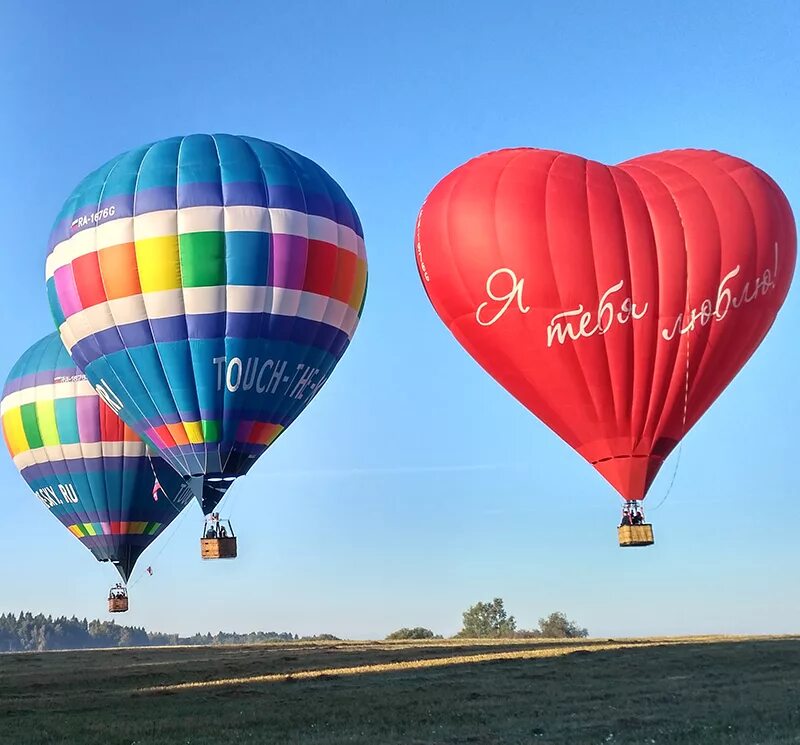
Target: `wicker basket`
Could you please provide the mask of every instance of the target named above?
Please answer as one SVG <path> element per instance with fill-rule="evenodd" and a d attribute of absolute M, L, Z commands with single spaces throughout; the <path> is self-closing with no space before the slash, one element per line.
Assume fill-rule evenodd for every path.
<path fill-rule="evenodd" d="M 654 539 L 652 524 L 645 523 L 636 525 L 623 525 L 618 527 L 618 534 L 619 544 L 621 547 L 642 546 L 653 545 Z"/>
<path fill-rule="evenodd" d="M 108 597 L 108 609 L 110 613 L 127 612 L 129 607 L 128 598 L 129 597 L 122 596 L 118 597 Z"/>
<path fill-rule="evenodd" d="M 234 537 L 227 537 L 223 538 L 201 538 L 201 557 L 204 559 L 220 559 L 235 558 L 237 555 L 237 539 Z"/>

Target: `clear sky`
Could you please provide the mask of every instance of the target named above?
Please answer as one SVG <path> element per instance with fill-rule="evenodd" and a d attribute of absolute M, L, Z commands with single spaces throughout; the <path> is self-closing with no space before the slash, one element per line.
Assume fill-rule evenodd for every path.
<path fill-rule="evenodd" d="M 445 635 L 457 631 L 466 606 L 501 595 L 521 626 L 532 627 L 543 614 L 560 609 L 597 635 L 797 631 L 800 616 L 797 451 L 800 289 L 792 289 L 773 330 L 743 371 L 699 423 L 665 465 L 649 496 L 656 546 L 624 551 L 615 544 L 620 499 L 598 474 L 482 371 L 444 328 L 425 297 L 414 261 L 413 234 L 417 212 L 428 191 L 450 170 L 481 152 L 508 146 L 537 146 L 563 150 L 610 163 L 663 148 L 710 147 L 743 157 L 769 172 L 800 210 L 800 49 L 800 4 L 794 2 L 428 2 L 351 1 L 66 3 L 5 1 L 0 12 L 0 140 L 2 146 L 0 274 L 1 378 L 30 344 L 53 329 L 44 291 L 44 258 L 49 228 L 65 197 L 85 174 L 120 152 L 162 137 L 197 132 L 231 132 L 279 142 L 318 161 L 345 188 L 364 224 L 370 271 L 367 305 L 354 341 L 321 394 L 222 503 L 240 534 L 240 556 L 234 562 L 202 562 L 199 557 L 200 509 L 194 504 L 140 560 L 132 591 L 132 611 L 116 620 L 165 631 L 274 630 L 377 638 L 402 625 L 423 625 Z M 34 498 L 7 456 L 0 457 L 0 611 L 34 610 L 103 618 L 105 593 L 117 573 L 96 561 Z"/>

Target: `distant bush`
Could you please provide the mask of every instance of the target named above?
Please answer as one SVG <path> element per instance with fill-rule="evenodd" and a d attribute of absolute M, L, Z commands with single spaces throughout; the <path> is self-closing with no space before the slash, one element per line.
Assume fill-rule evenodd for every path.
<path fill-rule="evenodd" d="M 538 638 L 542 636 L 541 630 L 535 629 L 529 630 L 523 629 L 517 629 L 514 634 L 514 638 L 526 639 L 527 638 Z"/>
<path fill-rule="evenodd" d="M 320 635 L 309 636 L 305 636 L 301 637 L 301 641 L 341 641 L 340 638 L 328 633 L 318 634 Z"/>
<path fill-rule="evenodd" d="M 495 597 L 491 603 L 480 602 L 467 609 L 463 614 L 463 628 L 456 636 L 462 638 L 513 638 L 516 628 L 516 622 L 513 616 L 508 616 L 505 610 L 503 600 Z"/>
<path fill-rule="evenodd" d="M 429 629 L 421 627 L 408 628 L 404 627 L 393 632 L 386 637 L 386 640 L 428 639 L 435 638 L 434 633 Z"/>
<path fill-rule="evenodd" d="M 563 612 L 553 612 L 546 618 L 539 618 L 539 635 L 548 638 L 579 638 L 588 637 L 589 633 L 586 628 L 582 628 L 573 622 L 568 620 Z"/>

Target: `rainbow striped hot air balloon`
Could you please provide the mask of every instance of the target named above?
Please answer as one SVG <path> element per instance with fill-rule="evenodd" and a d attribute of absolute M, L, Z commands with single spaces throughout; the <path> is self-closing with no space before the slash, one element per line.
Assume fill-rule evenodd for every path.
<path fill-rule="evenodd" d="M 248 137 L 226 135 L 174 137 L 124 153 L 84 179 L 65 203 L 52 231 L 46 274 L 50 306 L 64 343 L 91 383 L 113 403 L 121 418 L 183 475 L 191 478 L 205 514 L 211 513 L 233 479 L 247 472 L 253 463 L 306 407 L 328 378 L 353 337 L 365 301 L 367 264 L 362 227 L 355 209 L 339 185 L 316 163 L 282 146 Z"/>
<path fill-rule="evenodd" d="M 100 398 L 64 348 L 58 334 L 54 332 L 40 340 L 26 351 L 12 369 L 4 387 L 0 409 L 5 442 L 17 468 L 40 501 L 100 561 L 112 562 L 126 582 L 140 555 L 164 530 L 191 499 L 191 492 L 184 480 L 156 456 L 150 458 L 141 439 L 117 417 Z"/>

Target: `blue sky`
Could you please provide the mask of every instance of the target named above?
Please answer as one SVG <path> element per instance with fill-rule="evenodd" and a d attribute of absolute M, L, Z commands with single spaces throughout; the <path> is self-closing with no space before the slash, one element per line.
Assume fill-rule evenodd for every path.
<path fill-rule="evenodd" d="M 164 631 L 276 630 L 377 638 L 402 625 L 423 625 L 448 635 L 458 630 L 462 611 L 476 601 L 501 596 L 522 627 L 559 608 L 598 635 L 796 631 L 800 608 L 796 447 L 799 291 L 792 289 L 775 326 L 752 360 L 688 436 L 663 469 L 648 499 L 658 542 L 650 549 L 624 551 L 615 545 L 619 498 L 595 471 L 487 376 L 447 333 L 425 297 L 414 263 L 413 230 L 420 203 L 441 176 L 478 153 L 510 145 L 555 148 L 610 163 L 663 148 L 710 147 L 744 157 L 770 173 L 797 211 L 800 206 L 798 52 L 799 6 L 795 3 L 496 2 L 193 2 L 191 6 L 150 0 L 129 4 L 8 2 L 0 12 L 0 139 L 3 149 L 0 311 L 6 331 L 0 353 L 2 378 L 28 345 L 53 329 L 44 294 L 44 255 L 51 222 L 74 185 L 88 172 L 123 150 L 163 137 L 194 132 L 233 132 L 279 142 L 318 161 L 345 189 L 362 217 L 370 266 L 370 286 L 362 323 L 349 350 L 321 394 L 235 488 L 225 504 L 240 535 L 240 556 L 235 562 L 200 562 L 200 510 L 193 505 L 141 559 L 132 589 L 132 610 L 121 621 Z M 117 575 L 94 559 L 32 496 L 8 457 L 1 457 L 0 490 L 5 527 L 0 536 L 0 609 L 103 616 L 105 592 Z M 136 579 L 150 562 L 155 574 Z"/>

